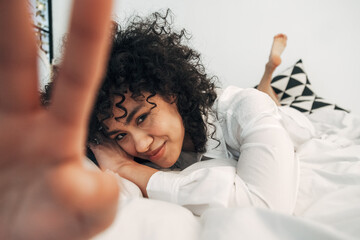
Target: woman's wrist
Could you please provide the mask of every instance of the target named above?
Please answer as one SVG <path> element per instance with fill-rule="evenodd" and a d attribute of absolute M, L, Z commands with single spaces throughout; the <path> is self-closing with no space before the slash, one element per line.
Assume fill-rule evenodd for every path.
<path fill-rule="evenodd" d="M 146 188 L 149 180 L 154 173 L 158 172 L 159 171 L 155 169 L 138 163 L 134 161 L 129 161 L 119 164 L 119 165 L 116 171 L 120 176 L 136 184 L 140 189 L 145 197 L 147 197 L 147 195 Z"/>
<path fill-rule="evenodd" d="M 125 162 L 118 163 L 116 169 L 115 167 L 115 172 L 119 174 L 121 176 L 125 178 L 127 177 L 125 176 L 129 174 L 128 173 L 133 171 L 139 166 L 135 165 L 138 164 L 137 162 L 133 161 L 123 161 Z"/>

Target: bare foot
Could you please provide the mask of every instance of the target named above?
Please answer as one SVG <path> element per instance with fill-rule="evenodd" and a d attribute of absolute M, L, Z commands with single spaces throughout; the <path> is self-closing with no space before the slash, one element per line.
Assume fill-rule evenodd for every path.
<path fill-rule="evenodd" d="M 275 68 L 280 65 L 281 61 L 281 59 L 280 57 L 286 46 L 287 40 L 287 36 L 284 34 L 277 34 L 274 38 L 273 44 L 272 46 L 268 64 Z"/>
<path fill-rule="evenodd" d="M 284 34 L 277 34 L 274 38 L 273 44 L 271 50 L 268 63 L 266 65 L 265 71 L 263 76 L 257 88 L 259 90 L 269 95 L 277 105 L 280 105 L 278 98 L 271 86 L 271 83 L 272 75 L 277 66 L 279 66 L 281 62 L 281 57 L 280 57 L 286 46 L 287 40 L 287 36 Z"/>

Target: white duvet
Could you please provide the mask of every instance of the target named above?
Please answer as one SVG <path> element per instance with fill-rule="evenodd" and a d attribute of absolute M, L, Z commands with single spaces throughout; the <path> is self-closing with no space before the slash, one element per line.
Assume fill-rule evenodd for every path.
<path fill-rule="evenodd" d="M 186 208 L 166 202 L 142 198 L 138 188 L 128 181 L 119 178 L 123 187 L 116 219 L 110 228 L 94 239 L 124 239 L 129 240 L 144 239 L 148 240 L 203 239 L 209 240 L 216 239 L 354 239 L 360 239 L 360 117 L 340 111 L 325 110 L 310 115 L 309 118 L 315 127 L 317 137 L 306 142 L 297 148 L 297 152 L 300 162 L 300 181 L 294 215 L 288 215 L 264 209 L 254 208 L 215 208 L 207 210 L 200 217 L 196 217 Z"/>

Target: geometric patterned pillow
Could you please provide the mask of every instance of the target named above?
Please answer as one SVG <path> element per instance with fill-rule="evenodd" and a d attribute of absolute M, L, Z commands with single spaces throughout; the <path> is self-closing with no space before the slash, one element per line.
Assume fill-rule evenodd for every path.
<path fill-rule="evenodd" d="M 271 82 L 271 85 L 278 97 L 282 106 L 289 106 L 298 110 L 303 113 L 307 115 L 319 110 L 327 108 L 335 110 L 339 110 L 349 112 L 349 111 L 339 107 L 335 104 L 331 103 L 316 95 L 313 90 L 310 82 L 307 75 L 304 70 L 303 64 L 301 58 L 295 65 L 290 67 L 280 74 L 274 77 Z"/>

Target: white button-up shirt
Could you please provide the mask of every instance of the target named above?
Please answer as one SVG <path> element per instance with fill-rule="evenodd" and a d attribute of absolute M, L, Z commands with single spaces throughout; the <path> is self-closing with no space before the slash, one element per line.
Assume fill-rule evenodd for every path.
<path fill-rule="evenodd" d="M 188 208 L 196 215 L 200 215 L 208 208 L 247 206 L 263 207 L 286 213 L 292 213 L 295 205 L 298 182 L 298 161 L 293 147 L 311 135 L 307 121 L 303 115 L 295 110 L 278 107 L 268 95 L 255 89 L 243 89 L 235 87 L 228 87 L 220 93 L 213 108 L 217 115 L 212 121 L 216 128 L 215 138 L 220 141 L 220 145 L 216 147 L 219 143 L 210 138 L 207 144 L 207 152 L 202 155 L 183 152 L 178 162 L 184 166 L 190 166 L 181 171 L 159 171 L 150 178 L 147 187 L 148 198 L 163 200 L 179 204 Z M 288 130 L 296 129 L 296 134 L 292 137 Z M 209 158 L 213 160 L 200 161 Z"/>

